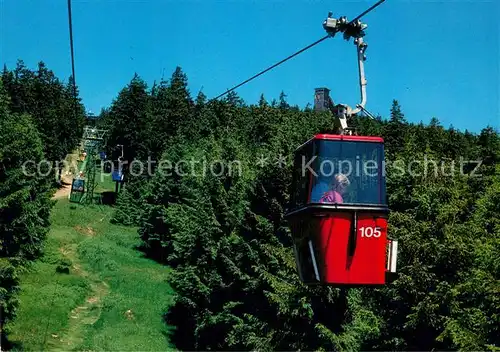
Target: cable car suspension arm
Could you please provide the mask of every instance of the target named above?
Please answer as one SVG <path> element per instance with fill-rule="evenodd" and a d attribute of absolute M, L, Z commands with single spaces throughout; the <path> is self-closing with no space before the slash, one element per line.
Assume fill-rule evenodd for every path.
<path fill-rule="evenodd" d="M 342 32 L 345 40 L 348 40 L 352 37 L 356 46 L 357 52 L 360 92 L 361 100 L 354 110 L 350 106 L 343 104 L 334 105 L 331 97 L 327 103 L 329 108 L 332 113 L 340 122 L 340 133 L 343 134 L 349 130 L 347 119 L 361 111 L 371 118 L 374 118 L 372 114 L 367 111 L 365 107 L 367 99 L 366 87 L 367 83 L 364 68 L 364 61 L 367 59 L 365 53 L 368 45 L 363 39 L 367 25 L 359 20 L 360 17 L 372 10 L 386 0 L 380 0 L 375 4 L 353 20 L 349 22 L 344 15 L 338 19 L 332 18 L 332 13 L 330 12 L 326 20 L 324 21 L 323 26 L 329 36 L 334 37 L 337 32 Z"/>

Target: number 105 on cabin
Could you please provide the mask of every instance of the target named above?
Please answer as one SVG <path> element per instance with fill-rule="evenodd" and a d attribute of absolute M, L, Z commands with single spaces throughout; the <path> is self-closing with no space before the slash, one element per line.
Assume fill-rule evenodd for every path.
<path fill-rule="evenodd" d="M 377 238 L 381 236 L 382 232 L 380 227 L 362 227 L 359 229 L 362 238 L 365 237 L 369 238 L 372 237 Z"/>

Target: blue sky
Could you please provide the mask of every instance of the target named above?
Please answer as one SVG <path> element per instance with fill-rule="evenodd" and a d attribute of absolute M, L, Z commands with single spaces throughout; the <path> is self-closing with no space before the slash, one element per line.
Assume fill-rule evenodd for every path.
<path fill-rule="evenodd" d="M 94 0 L 73 0 L 73 24 L 77 83 L 86 108 L 96 113 L 109 104 L 137 72 L 150 85 L 164 75 L 167 79 L 178 64 L 187 73 L 191 92 L 195 96 L 200 89 L 210 98 L 220 93 L 324 35 L 322 23 L 329 11 L 352 18 L 376 1 L 326 1 L 246 0 L 220 1 L 156 0 L 128 1 Z M 373 113 L 388 116 L 392 99 L 399 100 L 408 121 L 427 123 L 434 115 L 445 126 L 478 132 L 487 125 L 500 129 L 500 21 L 499 1 L 410 1 L 389 0 L 363 19 L 369 25 L 365 39 L 368 44 L 366 67 L 368 96 L 367 109 Z M 268 100 L 277 98 L 282 90 L 288 95 L 288 102 L 302 106 L 313 102 L 314 87 L 325 86 L 331 88 L 333 100 L 354 106 L 359 100 L 355 46 L 338 36 L 322 43 L 236 91 L 249 103 L 256 103 L 262 92 Z M 17 59 L 23 59 L 29 67 L 35 68 L 38 61 L 43 60 L 60 78 L 67 79 L 71 72 L 66 0 L 0 0 L 0 61 L 13 68 Z"/>

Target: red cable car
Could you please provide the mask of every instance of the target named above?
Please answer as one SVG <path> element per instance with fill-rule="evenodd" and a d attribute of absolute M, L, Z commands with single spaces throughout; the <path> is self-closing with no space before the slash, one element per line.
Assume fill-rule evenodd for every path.
<path fill-rule="evenodd" d="M 291 228 L 297 265 L 301 280 L 307 284 L 354 285 L 380 285 L 386 283 L 386 271 L 395 271 L 397 242 L 387 240 L 387 224 L 388 208 L 386 200 L 384 165 L 384 146 L 382 138 L 344 135 L 318 134 L 297 149 L 295 153 L 293 182 L 292 209 L 287 215 Z"/>
<path fill-rule="evenodd" d="M 365 108 L 366 100 L 366 81 L 364 71 L 365 52 L 368 45 L 363 41 L 364 31 L 367 26 L 358 20 L 349 22 L 343 17 L 336 19 L 332 18 L 330 13 L 323 25 L 329 35 L 333 36 L 338 32 L 343 32 L 346 40 L 353 36 L 357 51 L 361 100 L 354 109 L 344 104 L 334 105 L 329 96 L 329 88 L 316 88 L 314 108 L 318 111 L 330 111 L 340 125 L 338 134 L 318 134 L 297 149 L 295 153 L 291 210 L 286 216 L 290 224 L 297 266 L 301 280 L 308 284 L 345 285 L 353 286 L 364 285 L 381 285 L 386 283 L 386 272 L 396 272 L 397 241 L 388 240 L 387 233 L 388 206 L 386 200 L 384 153 L 384 140 L 378 137 L 353 136 L 347 120 L 359 112 L 374 118 Z"/>

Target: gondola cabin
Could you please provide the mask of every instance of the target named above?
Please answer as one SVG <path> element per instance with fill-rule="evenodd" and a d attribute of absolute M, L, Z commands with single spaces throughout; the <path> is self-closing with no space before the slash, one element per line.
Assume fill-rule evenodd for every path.
<path fill-rule="evenodd" d="M 386 200 L 386 190 L 384 164 L 384 143 L 381 137 L 318 134 L 297 149 L 295 153 L 291 208 L 286 216 L 290 224 L 294 245 L 297 266 L 301 280 L 308 284 L 343 285 L 355 286 L 362 285 L 383 285 L 386 281 L 386 272 L 395 272 L 397 242 L 387 240 L 387 226 L 388 208 Z"/>

